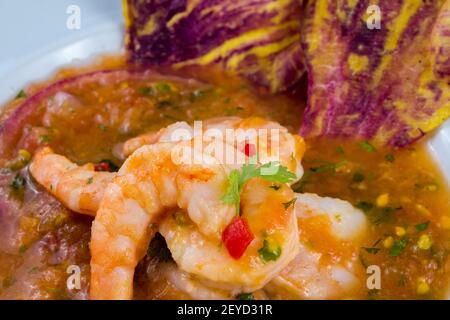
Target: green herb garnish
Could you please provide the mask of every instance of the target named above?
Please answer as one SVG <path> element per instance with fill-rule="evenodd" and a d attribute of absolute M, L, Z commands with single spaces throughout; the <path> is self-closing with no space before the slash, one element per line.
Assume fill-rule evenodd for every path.
<path fill-rule="evenodd" d="M 50 140 L 49 136 L 47 135 L 41 135 L 39 138 L 39 143 L 44 144 L 49 142 Z"/>
<path fill-rule="evenodd" d="M 433 183 L 423 184 L 416 183 L 414 188 L 425 191 L 434 192 L 438 190 L 439 189 L 439 185 L 437 183 Z"/>
<path fill-rule="evenodd" d="M 8 277 L 4 278 L 2 284 L 3 288 L 7 288 L 9 287 L 16 282 L 16 279 L 15 278 L 11 276 L 6 276 Z"/>
<path fill-rule="evenodd" d="M 392 163 L 395 161 L 395 158 L 393 154 L 388 154 L 385 156 L 385 160 Z"/>
<path fill-rule="evenodd" d="M 367 253 L 372 254 L 377 254 L 379 252 L 380 248 L 372 247 L 363 247 L 363 248 Z"/>
<path fill-rule="evenodd" d="M 295 173 L 289 172 L 287 168 L 274 162 L 270 162 L 261 166 L 252 163 L 243 165 L 241 170 L 232 170 L 228 178 L 228 187 L 222 199 L 225 204 L 235 205 L 237 214 L 239 214 L 240 208 L 240 193 L 246 182 L 253 178 L 261 178 L 267 181 L 278 183 L 288 183 L 294 181 L 296 177 Z"/>
<path fill-rule="evenodd" d="M 244 108 L 239 106 L 235 106 L 237 107 L 227 109 L 225 112 L 227 116 L 230 116 L 235 115 L 244 110 Z"/>
<path fill-rule="evenodd" d="M 428 227 L 430 223 L 430 221 L 429 221 L 415 225 L 416 230 L 420 232 L 426 230 Z"/>
<path fill-rule="evenodd" d="M 32 274 L 34 273 L 37 273 L 39 270 L 39 266 L 38 268 L 37 266 L 32 268 L 27 272 Z"/>
<path fill-rule="evenodd" d="M 318 167 L 314 167 L 310 168 L 310 171 L 314 173 L 322 173 L 332 171 L 337 171 L 335 170 L 342 166 L 347 162 L 345 160 L 337 163 L 327 163 L 323 165 Z"/>
<path fill-rule="evenodd" d="M 27 96 L 26 92 L 22 89 L 22 91 L 21 89 L 17 95 L 16 95 L 15 99 L 17 99 L 26 98 Z"/>
<path fill-rule="evenodd" d="M 269 237 L 265 239 L 264 238 L 263 247 L 258 250 L 260 257 L 263 261 L 265 263 L 269 262 L 270 261 L 276 261 L 280 256 L 282 252 L 282 248 L 281 247 L 276 241 Z"/>
<path fill-rule="evenodd" d="M 156 90 L 161 93 L 167 93 L 172 91 L 171 88 L 171 86 L 166 83 L 157 83 L 155 86 Z"/>
<path fill-rule="evenodd" d="M 365 177 L 362 173 L 358 172 L 357 172 L 353 174 L 352 180 L 355 182 L 359 182 L 357 183 L 364 181 Z"/>
<path fill-rule="evenodd" d="M 236 294 L 236 299 L 239 300 L 255 300 L 255 298 L 253 294 L 254 293 L 241 293 L 237 295 Z"/>
<path fill-rule="evenodd" d="M 19 254 L 22 254 L 26 252 L 28 248 L 26 245 L 21 245 L 19 248 Z"/>
<path fill-rule="evenodd" d="M 326 163 L 323 165 L 316 167 L 312 167 L 307 171 L 304 174 L 300 181 L 293 185 L 292 188 L 295 192 L 304 192 L 304 189 L 306 185 L 310 182 L 310 178 L 315 174 L 319 173 L 332 172 L 336 172 L 336 169 L 346 164 L 347 161 L 344 160 L 337 163 Z"/>
<path fill-rule="evenodd" d="M 402 239 L 395 241 L 393 245 L 390 250 L 389 255 L 392 257 L 396 257 L 400 255 L 401 253 L 406 247 L 408 243 L 408 239 L 406 238 L 402 238 Z"/>
<path fill-rule="evenodd" d="M 155 96 L 156 94 L 155 89 L 152 87 L 142 87 L 137 89 L 138 93 L 145 96 Z"/>
<path fill-rule="evenodd" d="M 343 147 L 341 146 L 337 146 L 339 147 L 336 147 L 335 151 L 340 154 L 345 154 L 345 151 Z"/>
<path fill-rule="evenodd" d="M 376 225 L 380 225 L 380 224 L 388 221 L 391 219 L 392 215 L 394 212 L 402 209 L 402 207 L 392 208 L 394 207 L 386 207 L 382 209 L 381 213 L 372 220 L 372 223 Z"/>
<path fill-rule="evenodd" d="M 359 144 L 360 148 L 370 153 L 372 153 L 376 151 L 376 148 L 368 141 L 364 141 Z"/>

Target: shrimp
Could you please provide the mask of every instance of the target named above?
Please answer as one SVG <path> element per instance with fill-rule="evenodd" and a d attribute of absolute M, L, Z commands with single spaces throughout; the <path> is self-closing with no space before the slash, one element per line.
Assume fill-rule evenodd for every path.
<path fill-rule="evenodd" d="M 214 287 L 210 287 L 197 279 L 192 275 L 181 270 L 173 263 L 164 263 L 161 267 L 161 272 L 163 276 L 167 279 L 169 283 L 179 291 L 185 294 L 194 299 L 203 300 L 229 300 L 233 298 L 232 294 L 228 291 L 218 289 Z"/>
<path fill-rule="evenodd" d="M 190 298 L 198 300 L 229 300 L 237 298 L 232 292 L 218 288 L 217 284 L 206 283 L 193 275 L 180 270 L 174 263 L 162 263 L 160 267 L 161 273 L 173 287 L 180 292 L 188 295 Z M 262 289 L 253 293 L 253 297 L 258 300 L 265 300 L 268 298 Z"/>
<path fill-rule="evenodd" d="M 106 187 L 111 182 L 114 177 L 114 173 L 104 172 L 95 172 L 93 164 L 87 164 L 83 166 L 79 166 L 62 156 L 54 153 L 51 148 L 45 147 L 36 153 L 30 166 L 30 171 L 35 180 L 59 200 L 68 208 L 76 212 L 88 215 L 94 216 L 98 208 Z"/>
<path fill-rule="evenodd" d="M 227 142 L 214 138 L 206 150 L 196 148 L 194 139 L 180 139 L 175 142 L 163 142 L 178 128 L 189 130 L 188 124 L 178 123 L 161 131 L 156 142 L 136 150 L 126 161 L 117 175 L 107 173 L 95 183 L 95 198 L 91 197 L 89 207 L 78 205 L 85 192 L 80 185 L 84 175 L 89 174 L 85 181 L 94 183 L 93 170 L 88 166 L 79 167 L 63 157 L 52 154 L 51 150 L 41 154 L 45 160 L 57 159 L 63 169 L 56 169 L 51 166 L 45 167 L 39 153 L 33 162 L 36 179 L 73 210 L 97 215 L 92 227 L 91 293 L 93 298 L 130 298 L 132 294 L 132 280 L 135 266 L 145 253 L 146 247 L 156 231 L 155 224 L 162 220 L 168 209 L 177 207 L 186 211 L 188 218 L 195 226 L 191 233 L 192 238 L 198 237 L 205 242 L 205 257 L 209 254 L 210 249 L 221 244 L 223 231 L 236 215 L 236 207 L 224 203 L 222 197 L 227 186 L 229 173 L 240 166 L 234 163 L 228 163 L 224 160 L 229 153 L 234 152 L 248 160 L 251 156 L 245 153 L 244 140 Z M 235 262 L 224 248 L 211 256 L 229 266 L 228 271 L 218 278 L 207 268 L 198 271 L 200 264 L 193 266 L 181 260 L 185 257 L 186 246 L 180 248 L 175 260 L 183 271 L 193 273 L 205 281 L 217 282 L 221 286 L 229 287 L 233 292 L 252 291 L 260 289 L 293 259 L 298 249 L 296 220 L 293 210 L 284 207 L 292 200 L 293 194 L 288 186 L 279 186 L 280 190 L 271 189 L 272 183 L 256 179 L 247 183 L 256 191 L 246 199 L 246 193 L 252 194 L 251 189 L 244 188 L 241 205 L 243 217 L 249 220 L 249 227 L 256 235 L 240 263 Z M 284 129 L 290 144 L 285 144 L 292 152 L 279 162 L 283 165 L 294 167 L 296 172 L 302 172 L 300 161 L 304 151 L 304 141 L 299 137 L 293 137 Z M 273 126 L 258 117 L 245 120 L 227 119 L 213 125 L 222 129 L 233 123 L 240 128 L 249 128 L 253 126 Z M 196 157 L 201 156 L 201 165 L 189 158 L 174 163 L 173 153 L 177 146 L 187 148 Z M 260 251 L 276 244 L 276 259 L 272 258 L 267 261 L 261 258 Z M 273 138 L 257 134 L 257 143 L 271 145 L 280 142 Z M 53 189 L 53 182 L 61 183 L 61 176 L 66 177 L 64 193 Z M 272 195 L 266 199 L 267 190 L 279 191 L 278 195 Z M 201 142 L 210 141 L 206 135 L 197 136 Z M 220 149 L 224 158 L 214 152 Z M 261 159 L 269 160 L 264 154 Z M 169 240 L 179 239 L 176 235 Z M 69 188 L 73 184 L 75 191 Z"/>
<path fill-rule="evenodd" d="M 276 277 L 264 289 L 276 298 L 323 299 L 349 298 L 363 287 L 360 281 L 364 273 L 359 262 L 358 251 L 364 240 L 364 235 L 367 229 L 367 221 L 363 213 L 345 201 L 331 198 L 322 198 L 313 194 L 297 194 L 296 213 L 298 219 L 300 251 L 296 258 Z"/>
<path fill-rule="evenodd" d="M 80 167 L 62 156 L 54 154 L 50 148 L 44 148 L 37 153 L 30 168 L 34 178 L 65 205 L 73 211 L 94 216 L 97 210 L 107 184 L 113 179 L 114 174 L 103 172 L 94 172 L 92 164 Z M 297 181 L 302 176 L 303 172 L 301 161 L 305 148 L 303 139 L 296 135 L 289 134 L 286 129 L 276 123 L 255 117 L 244 119 L 236 117 L 213 118 L 204 122 L 206 131 L 211 129 L 221 131 L 224 136 L 227 129 L 242 130 L 272 128 L 280 131 L 281 141 L 277 137 L 265 136 L 254 137 L 255 132 L 235 132 L 230 141 L 226 141 L 219 139 L 212 139 L 214 146 L 213 150 L 225 150 L 225 154 L 230 154 L 229 149 L 238 149 L 237 154 L 244 154 L 245 148 L 242 144 L 246 140 L 235 136 L 242 134 L 262 145 L 272 145 L 277 143 L 283 146 L 279 162 L 297 174 Z M 145 134 L 129 140 L 121 147 L 124 154 L 128 154 L 144 145 L 162 142 L 171 142 L 184 141 L 195 138 L 194 128 L 184 122 L 177 122 L 155 133 Z M 263 154 L 259 158 L 260 164 L 272 160 Z M 200 136 L 201 141 L 207 141 L 207 136 Z M 235 162 L 236 155 L 229 157 Z M 221 163 L 227 162 L 222 156 Z"/>
<path fill-rule="evenodd" d="M 206 300 L 232 300 L 240 297 L 234 296 L 232 292 L 218 288 L 217 285 L 205 282 L 193 275 L 179 269 L 177 265 L 172 261 L 166 262 L 151 262 L 147 267 L 146 273 L 147 279 L 143 279 L 145 282 L 144 291 L 138 292 L 137 294 L 139 298 L 154 299 L 183 299 Z M 268 300 L 267 296 L 262 289 L 252 294 L 253 298 L 257 300 Z"/>
<path fill-rule="evenodd" d="M 244 119 L 237 117 L 223 117 L 221 118 L 214 118 L 204 122 L 197 133 L 195 126 L 191 126 L 185 122 L 178 122 L 160 130 L 155 133 L 147 133 L 131 139 L 118 146 L 116 153 L 120 158 L 125 158 L 141 146 L 148 144 L 153 144 L 159 142 L 176 142 L 184 139 L 180 137 L 187 137 L 187 140 L 200 136 L 205 141 L 205 136 L 220 137 L 220 139 L 250 156 L 254 156 L 258 151 L 258 156 L 261 162 L 266 163 L 272 161 L 274 158 L 290 170 L 295 173 L 299 180 L 303 174 L 303 169 L 301 162 L 305 149 L 305 145 L 303 140 L 300 136 L 290 134 L 287 129 L 275 122 L 270 121 L 257 117 L 252 117 Z M 253 145 L 249 150 L 245 150 L 247 145 Z M 185 133 L 180 135 L 181 131 Z"/>
<path fill-rule="evenodd" d="M 174 258 L 181 270 L 197 275 L 203 279 L 219 283 L 237 292 L 255 290 L 262 287 L 294 258 L 298 250 L 297 223 L 293 209 L 285 206 L 295 195 L 287 185 L 280 186 L 278 190 L 271 189 L 271 183 L 257 179 L 250 180 L 245 187 L 241 198 L 242 216 L 248 219 L 250 228 L 255 237 L 239 261 L 234 260 L 221 244 L 222 232 L 236 215 L 236 207 L 223 203 L 222 196 L 228 184 L 228 174 L 235 166 L 222 165 L 217 159 L 192 148 L 192 141 L 183 141 L 176 143 L 159 143 L 142 147 L 133 153 L 126 161 L 106 190 L 92 227 L 91 250 L 91 298 L 96 299 L 130 299 L 132 295 L 134 269 L 141 258 L 145 255 L 148 244 L 156 229 L 148 227 L 163 222 L 158 229 L 166 238 Z M 170 218 L 164 218 L 164 212 L 177 207 L 187 212 L 187 218 L 194 223 L 190 228 L 181 228 Z M 175 147 L 190 148 L 195 156 L 201 155 L 202 164 L 192 164 L 191 159 L 173 157 Z M 261 257 L 261 250 L 274 250 L 265 261 Z M 198 257 L 200 263 L 193 263 L 194 257 Z M 197 254 L 197 248 L 203 253 Z"/>
<path fill-rule="evenodd" d="M 126 160 L 119 173 L 107 187 L 92 227 L 91 250 L 91 295 L 93 299 L 119 298 L 117 299 L 131 298 L 134 268 L 138 262 L 145 254 L 147 246 L 155 231 L 148 226 L 153 225 L 166 209 L 178 206 L 190 207 L 194 213 L 193 207 L 205 208 L 210 212 L 220 213 L 215 215 L 209 215 L 211 223 L 207 223 L 199 217 L 198 221 L 206 234 L 221 224 L 225 225 L 232 219 L 235 209 L 220 201 L 220 196 L 227 174 L 220 165 L 202 166 L 190 166 L 184 167 L 173 162 L 172 151 L 176 143 L 159 143 L 154 145 L 145 146 L 137 150 Z M 195 196 L 196 189 L 209 191 L 201 201 L 197 201 L 201 196 Z M 195 184 L 204 188 L 194 188 Z M 183 192 L 178 192 L 179 188 L 183 188 Z"/>
<path fill-rule="evenodd" d="M 279 190 L 272 189 L 270 183 L 258 179 L 254 179 L 248 182 L 241 195 L 242 203 L 242 217 L 247 220 L 250 229 L 255 237 L 241 258 L 236 260 L 229 255 L 226 248 L 220 242 L 208 240 L 197 230 L 194 224 L 184 223 L 180 224 L 172 217 L 168 217 L 159 225 L 159 231 L 165 239 L 173 257 L 180 269 L 203 279 L 214 283 L 222 289 L 226 288 L 236 294 L 242 292 L 252 292 L 260 289 L 288 265 L 290 261 L 294 259 L 298 251 L 298 238 L 296 218 L 292 208 L 287 207 L 294 196 L 293 191 L 287 186 L 281 186 Z M 266 248 L 271 256 L 265 258 Z"/>
<path fill-rule="evenodd" d="M 177 130 L 184 131 L 188 137 L 193 135 L 193 128 L 185 122 L 177 122 L 172 124 L 167 127 L 163 128 L 156 132 L 152 132 L 143 134 L 128 140 L 124 144 L 119 144 L 115 151 L 116 155 L 121 159 L 125 159 L 135 151 L 141 147 L 145 145 L 149 145 L 154 144 L 158 142 L 177 142 L 183 140 L 175 135 Z"/>
<path fill-rule="evenodd" d="M 176 134 L 178 130 L 183 130 L 190 138 L 194 138 L 194 128 L 185 122 L 177 122 L 167 127 L 163 128 L 156 132 L 149 132 L 127 140 L 123 145 L 119 145 L 119 149 L 118 154 L 120 158 L 125 158 L 143 145 L 152 144 L 159 142 L 176 142 L 181 140 L 180 136 Z M 241 119 L 236 117 L 225 117 L 223 118 L 217 118 L 205 121 L 205 130 L 212 129 L 217 129 L 224 133 L 226 129 L 232 128 Z"/>

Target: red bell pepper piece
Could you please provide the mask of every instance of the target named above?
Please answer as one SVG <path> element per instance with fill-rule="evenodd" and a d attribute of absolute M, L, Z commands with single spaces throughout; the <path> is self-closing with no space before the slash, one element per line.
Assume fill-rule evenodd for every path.
<path fill-rule="evenodd" d="M 97 172 L 106 171 L 104 172 L 109 172 L 110 170 L 110 165 L 106 162 L 99 162 L 101 163 L 95 164 L 94 169 Z"/>
<path fill-rule="evenodd" d="M 251 157 L 255 155 L 256 153 L 256 148 L 254 144 L 252 144 L 246 143 L 244 146 L 244 152 L 247 157 Z"/>
<path fill-rule="evenodd" d="M 224 229 L 222 236 L 222 240 L 229 253 L 231 257 L 237 260 L 240 259 L 251 242 L 255 238 L 251 231 L 248 225 L 246 220 L 240 217 L 235 217 L 228 226 Z"/>

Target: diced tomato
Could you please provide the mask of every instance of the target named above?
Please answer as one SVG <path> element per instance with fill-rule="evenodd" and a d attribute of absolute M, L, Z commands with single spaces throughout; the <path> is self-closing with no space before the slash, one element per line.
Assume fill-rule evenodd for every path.
<path fill-rule="evenodd" d="M 244 152 L 247 157 L 251 157 L 255 155 L 256 153 L 256 148 L 254 144 L 252 144 L 246 143 L 244 147 Z"/>
<path fill-rule="evenodd" d="M 251 231 L 248 225 L 246 220 L 240 217 L 235 217 L 229 225 L 224 229 L 222 236 L 222 240 L 229 253 L 231 257 L 237 260 L 240 259 L 251 242 L 255 238 Z"/>
<path fill-rule="evenodd" d="M 95 164 L 94 169 L 97 172 L 103 171 L 108 172 L 110 171 L 110 165 L 106 162 L 101 162 L 97 164 Z"/>

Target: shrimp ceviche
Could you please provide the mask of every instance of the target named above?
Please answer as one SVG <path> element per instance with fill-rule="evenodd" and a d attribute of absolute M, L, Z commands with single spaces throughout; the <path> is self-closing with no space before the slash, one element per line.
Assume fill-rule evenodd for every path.
<path fill-rule="evenodd" d="M 437 128 L 450 114 L 449 21 L 450 1 L 378 1 L 389 17 L 385 30 L 369 38 L 366 26 L 364 1 L 239 1 L 224 0 L 220 5 L 208 0 L 177 2 L 168 0 L 164 10 L 153 1 L 124 1 L 126 28 L 126 55 L 105 56 L 87 65 L 62 69 L 47 81 L 26 86 L 2 108 L 0 116 L 0 299 L 82 299 L 107 300 L 154 299 L 246 300 L 301 299 L 450 299 L 450 196 L 448 181 L 429 152 L 427 133 Z M 410 34 L 403 30 L 405 24 L 416 30 Z"/>

